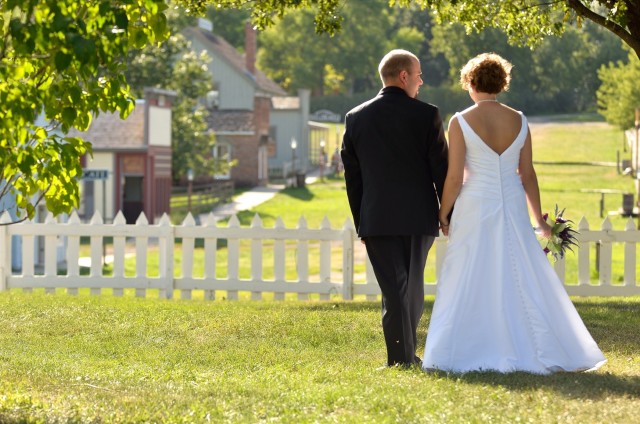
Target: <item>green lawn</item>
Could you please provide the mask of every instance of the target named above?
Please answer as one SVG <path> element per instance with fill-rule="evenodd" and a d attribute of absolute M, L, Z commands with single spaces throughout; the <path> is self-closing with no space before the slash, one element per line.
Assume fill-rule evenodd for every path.
<path fill-rule="evenodd" d="M 541 192 L 543 209 L 551 212 L 556 204 L 567 209 L 566 214 L 577 222 L 584 215 L 592 228 L 600 228 L 603 218 L 600 218 L 600 193 L 585 193 L 581 190 L 612 189 L 635 194 L 634 180 L 629 177 L 618 174 L 616 167 L 585 165 L 581 163 L 596 162 L 616 163 L 618 150 L 622 159 L 630 157 L 630 153 L 623 151 L 623 135 L 621 131 L 602 123 L 556 123 L 543 125 L 531 124 L 534 150 L 534 160 L 546 163 L 536 165 Z M 622 204 L 622 194 L 605 194 L 605 212 L 617 210 Z M 623 229 L 627 219 L 617 216 L 611 216 L 614 228 Z M 547 164 L 553 162 L 562 164 Z"/>
<path fill-rule="evenodd" d="M 324 217 L 328 218 L 333 228 L 342 228 L 346 220 L 351 218 L 343 177 L 328 176 L 323 183 L 319 181 L 304 188 L 286 188 L 271 200 L 258 206 L 250 211 L 241 212 L 238 216 L 242 225 L 249 225 L 255 213 L 259 214 L 265 227 L 272 227 L 277 217 L 281 217 L 286 227 L 291 228 L 297 227 L 300 217 L 304 217 L 309 228 L 319 228 Z"/>
<path fill-rule="evenodd" d="M 89 296 L 85 289 L 77 296 L 24 293 L 16 290 L 0 293 L 0 423 L 76 423 L 335 422 L 358 423 L 378 422 L 507 423 L 637 423 L 640 381 L 640 298 L 573 298 L 582 318 L 610 362 L 596 373 L 543 376 L 524 374 L 469 373 L 465 375 L 427 374 L 417 370 L 378 369 L 385 361 L 379 302 L 342 302 L 337 295 L 330 301 L 224 301 L 222 292 L 212 301 L 202 300 L 202 293 L 194 293 L 194 300 L 165 300 L 133 296 L 133 290 L 125 290 L 125 297 L 113 297 L 108 289 L 103 296 Z M 565 123 L 561 125 L 533 126 L 535 161 L 561 163 L 537 165 L 544 209 L 551 211 L 556 203 L 567 208 L 566 216 L 577 221 L 583 214 L 593 228 L 600 228 L 599 195 L 580 190 L 604 188 L 635 192 L 633 179 L 618 175 L 614 167 L 587 165 L 583 162 L 615 162 L 623 134 L 600 123 L 579 125 Z M 272 226 L 279 215 L 288 227 L 296 227 L 302 214 L 310 228 L 317 228 L 326 215 L 335 229 L 350 217 L 342 179 L 333 179 L 301 189 L 288 189 L 255 210 L 239 214 L 243 225 L 249 225 L 254 213 L 259 213 L 265 226 Z M 428 297 L 419 335 L 422 347 L 434 298 Z M 616 210 L 621 204 L 621 195 L 606 195 L 606 210 Z M 614 281 L 621 275 L 621 248 L 614 248 Z M 622 229 L 626 220 L 612 216 L 613 228 Z M 567 275 L 570 282 L 575 258 L 569 253 Z M 226 264 L 224 245 L 218 251 L 218 263 Z M 426 271 L 427 279 L 434 279 L 432 257 Z M 201 250 L 196 252 L 198 268 L 204 263 Z M 266 278 L 269 274 L 269 259 L 264 260 Z M 242 253 L 241 262 L 248 264 L 248 253 Z M 178 244 L 175 257 L 179 264 L 181 253 Z M 240 299 L 248 299 L 249 293 L 241 293 Z M 193 274 L 202 275 L 200 267 Z"/>
<path fill-rule="evenodd" d="M 26 294 L 15 291 L 0 293 L 0 406 L 0 423 L 152 423 L 261 422 L 310 423 L 314 422 L 499 423 L 529 422 L 542 423 L 636 423 L 640 393 L 640 299 L 580 299 L 575 302 L 584 320 L 610 362 L 594 374 L 560 374 L 545 376 L 524 374 L 469 373 L 465 375 L 427 374 L 417 370 L 378 369 L 385 361 L 378 302 L 284 302 L 168 301 L 146 298 L 99 296 L 50 296 L 38 293 Z M 434 299 L 428 298 L 419 333 L 422 345 Z"/>

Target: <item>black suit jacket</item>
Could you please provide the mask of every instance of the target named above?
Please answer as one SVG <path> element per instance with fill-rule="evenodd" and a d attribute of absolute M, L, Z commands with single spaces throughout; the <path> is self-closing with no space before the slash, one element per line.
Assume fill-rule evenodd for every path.
<path fill-rule="evenodd" d="M 400 87 L 384 87 L 376 97 L 351 110 L 346 116 L 341 156 L 343 161 L 349 202 L 356 228 L 360 237 L 388 235 L 438 235 L 438 210 L 448 166 L 448 150 L 441 117 L 437 107 L 410 97 Z"/>

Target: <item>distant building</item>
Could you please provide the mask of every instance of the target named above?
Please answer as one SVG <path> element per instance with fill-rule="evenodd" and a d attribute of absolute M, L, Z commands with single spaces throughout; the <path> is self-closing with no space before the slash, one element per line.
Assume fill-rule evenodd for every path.
<path fill-rule="evenodd" d="M 197 52 L 206 51 L 212 59 L 209 68 L 213 76 L 215 89 L 206 100 L 211 112 L 209 126 L 216 136 L 215 156 L 220 158 L 227 157 L 231 160 L 237 160 L 237 166 L 233 167 L 228 175 L 216 176 L 220 178 L 230 178 L 238 185 L 254 186 L 268 183 L 268 170 L 281 169 L 287 164 L 291 166 L 292 153 L 291 142 L 296 139 L 297 169 L 304 170 L 309 167 L 309 90 L 300 90 L 298 96 L 288 96 L 284 90 L 256 67 L 257 33 L 249 23 L 245 26 L 245 55 L 241 54 L 221 37 L 212 32 L 212 23 L 201 19 L 199 26 L 185 29 L 183 33 L 192 43 L 192 48 Z"/>
<path fill-rule="evenodd" d="M 91 179 L 81 181 L 81 202 L 79 212 L 80 217 L 86 220 L 90 219 L 95 211 L 99 211 L 106 223 L 112 221 L 118 211 L 122 211 L 128 223 L 134 223 L 142 211 L 150 222 L 155 222 L 165 213 L 170 213 L 171 175 L 171 164 L 172 160 L 171 141 L 172 103 L 176 93 L 172 91 L 152 88 L 147 88 L 143 100 L 138 100 L 133 111 L 126 120 L 122 120 L 117 113 L 103 113 L 95 118 L 86 132 L 71 131 L 69 135 L 79 135 L 93 144 L 93 158 L 83 157 L 83 166 L 85 174 L 92 175 Z"/>

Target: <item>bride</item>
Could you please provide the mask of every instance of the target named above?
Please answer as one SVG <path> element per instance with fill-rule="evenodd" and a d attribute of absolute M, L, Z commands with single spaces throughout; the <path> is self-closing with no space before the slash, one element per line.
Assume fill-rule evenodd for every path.
<path fill-rule="evenodd" d="M 449 246 L 438 281 L 436 298 L 427 336 L 423 368 L 462 372 L 478 370 L 489 370 L 503 372 L 522 371 L 544 374 L 560 371 L 595 370 L 607 361 L 587 330 L 545 255 L 533 231 L 527 205 L 542 235 L 548 237 L 551 229 L 542 216 L 537 178 L 532 162 L 532 144 L 526 116 L 499 102 L 496 96 L 509 87 L 511 64 L 498 55 L 484 53 L 470 60 L 461 71 L 461 84 L 469 93 L 475 105 L 453 116 L 449 125 L 449 164 L 439 216 L 442 232 L 449 237 Z"/>

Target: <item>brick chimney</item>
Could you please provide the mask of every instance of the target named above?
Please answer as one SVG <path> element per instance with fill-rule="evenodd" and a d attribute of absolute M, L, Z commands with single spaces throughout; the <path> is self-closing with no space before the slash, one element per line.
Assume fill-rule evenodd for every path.
<path fill-rule="evenodd" d="M 245 25 L 245 65 L 246 69 L 250 74 L 255 75 L 256 68 L 255 68 L 257 48 L 257 36 L 256 31 L 251 23 L 252 22 L 247 21 Z"/>

